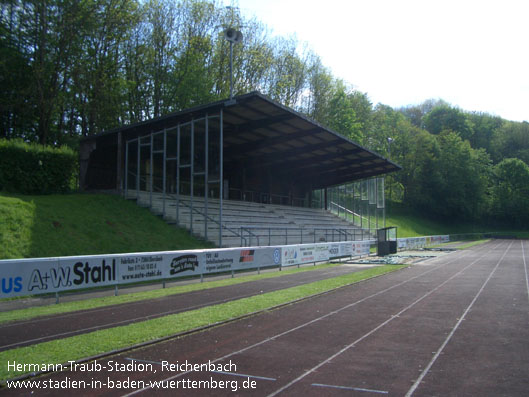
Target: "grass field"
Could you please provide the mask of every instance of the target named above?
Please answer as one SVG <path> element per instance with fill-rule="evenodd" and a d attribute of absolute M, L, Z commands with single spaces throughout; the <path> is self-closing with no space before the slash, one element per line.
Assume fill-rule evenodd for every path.
<path fill-rule="evenodd" d="M 127 201 L 118 196 L 89 194 L 51 195 L 35 196 L 10 195 L 0 193 L 0 259 L 9 259 L 33 257 L 44 257 L 95 254 L 173 250 L 211 247 L 211 245 L 191 237 L 187 231 L 168 225 L 161 219 L 150 213 L 148 209 L 138 207 L 134 202 Z"/>

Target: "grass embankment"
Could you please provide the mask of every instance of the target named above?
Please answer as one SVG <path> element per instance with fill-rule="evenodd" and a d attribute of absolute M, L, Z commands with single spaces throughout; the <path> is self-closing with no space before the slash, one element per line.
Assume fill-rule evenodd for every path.
<path fill-rule="evenodd" d="M 71 360 L 77 360 L 88 357 L 150 341 L 250 314 L 317 294 L 384 274 L 401 268 L 405 266 L 388 265 L 372 268 L 367 270 L 269 293 L 194 310 L 123 326 L 97 331 L 90 333 L 0 352 L 0 379 L 4 380 L 23 374 L 23 372 L 7 371 L 7 362 L 30 363 L 65 363 Z"/>
<path fill-rule="evenodd" d="M 0 259 L 7 259 L 117 253 L 173 250 L 212 247 L 209 244 L 195 239 L 186 231 L 167 224 L 161 219 L 151 214 L 148 209 L 138 207 L 135 203 L 117 196 L 89 194 L 30 196 L 0 193 Z"/>
<path fill-rule="evenodd" d="M 411 237 L 428 236 L 433 235 L 470 233 L 474 232 L 473 226 L 465 223 L 458 224 L 454 222 L 446 223 L 430 218 L 416 212 L 411 209 L 402 206 L 397 203 L 390 203 L 386 211 L 386 226 L 397 226 L 398 237 Z M 478 230 L 482 232 L 487 230 Z"/>
<path fill-rule="evenodd" d="M 526 230 L 519 230 L 506 227 L 490 226 L 483 224 L 463 221 L 455 219 L 449 219 L 445 221 L 433 218 L 421 213 L 417 212 L 398 203 L 388 202 L 388 207 L 386 210 L 386 226 L 397 226 L 398 237 L 414 237 L 436 235 L 450 234 L 454 235 L 480 233 L 492 233 L 499 236 L 504 235 L 515 236 L 518 238 L 529 238 L 529 232 Z"/>

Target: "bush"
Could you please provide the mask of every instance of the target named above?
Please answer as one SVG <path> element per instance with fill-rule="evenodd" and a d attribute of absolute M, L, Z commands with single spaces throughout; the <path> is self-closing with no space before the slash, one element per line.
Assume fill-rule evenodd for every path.
<path fill-rule="evenodd" d="M 25 143 L 21 140 L 10 140 L 0 139 L 0 190 L 4 190 L 26 194 L 40 194 L 61 193 L 70 191 L 74 185 L 77 173 L 77 155 L 73 150 L 67 147 L 56 148 L 34 144 Z"/>

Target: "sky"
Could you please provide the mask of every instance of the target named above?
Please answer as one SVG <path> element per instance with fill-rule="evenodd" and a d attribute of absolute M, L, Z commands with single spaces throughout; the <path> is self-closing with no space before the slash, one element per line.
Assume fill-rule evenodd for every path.
<path fill-rule="evenodd" d="M 331 70 L 332 74 L 368 95 L 373 104 L 382 103 L 394 108 L 421 103 L 428 99 L 442 99 L 464 110 L 484 112 L 515 121 L 529 121 L 529 1 L 521 0 L 329 0 L 222 0 L 222 4 L 238 6 L 245 18 L 256 18 L 267 26 L 273 36 L 294 36 L 320 56 L 323 64 Z"/>

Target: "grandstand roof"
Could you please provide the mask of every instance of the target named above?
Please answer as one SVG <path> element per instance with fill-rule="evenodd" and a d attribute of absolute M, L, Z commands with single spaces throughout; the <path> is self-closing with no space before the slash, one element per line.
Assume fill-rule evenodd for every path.
<path fill-rule="evenodd" d="M 388 173 L 399 170 L 400 166 L 327 128 L 299 113 L 272 100 L 256 91 L 248 94 L 237 96 L 231 101 L 220 101 L 174 113 L 146 121 L 110 130 L 86 139 L 90 140 L 102 138 L 122 132 L 124 142 L 142 135 L 172 127 L 179 123 L 202 117 L 207 114 L 223 109 L 224 164 L 243 164 L 247 167 L 265 167 L 283 174 L 290 174 L 302 182 L 310 182 L 313 188 L 322 188 Z"/>

